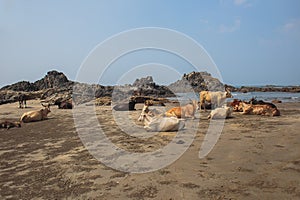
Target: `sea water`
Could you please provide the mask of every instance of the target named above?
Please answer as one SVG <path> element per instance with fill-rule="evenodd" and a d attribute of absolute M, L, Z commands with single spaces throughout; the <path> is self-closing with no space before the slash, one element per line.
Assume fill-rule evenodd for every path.
<path fill-rule="evenodd" d="M 246 92 L 248 93 L 232 92 L 233 98 L 228 98 L 227 101 L 231 101 L 234 99 L 238 99 L 246 101 L 248 101 L 252 98 L 256 98 L 258 100 L 269 101 L 269 102 L 276 99 L 277 100 L 279 100 L 283 102 L 300 102 L 300 93 L 279 92 Z M 176 93 L 176 96 L 178 97 L 170 98 L 168 99 L 173 100 L 175 100 L 176 99 L 180 101 L 183 101 L 193 99 L 199 99 L 199 93 Z"/>

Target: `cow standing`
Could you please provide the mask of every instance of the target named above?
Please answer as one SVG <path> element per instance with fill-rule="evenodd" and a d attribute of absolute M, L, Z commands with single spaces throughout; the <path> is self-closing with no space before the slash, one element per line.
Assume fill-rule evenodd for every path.
<path fill-rule="evenodd" d="M 225 101 L 226 98 L 231 98 L 232 96 L 229 90 L 227 89 L 226 88 L 225 92 L 219 91 L 211 92 L 213 91 L 202 91 L 199 93 L 200 97 L 200 105 L 199 107 L 200 111 L 202 106 L 204 109 L 205 112 L 206 110 L 206 102 L 211 103 L 212 107 L 217 108 L 215 107 L 220 107 Z"/>
<path fill-rule="evenodd" d="M 27 107 L 26 102 L 26 101 L 28 98 L 26 94 L 21 94 L 23 93 L 19 94 L 18 99 L 19 104 L 19 108 L 26 108 Z"/>

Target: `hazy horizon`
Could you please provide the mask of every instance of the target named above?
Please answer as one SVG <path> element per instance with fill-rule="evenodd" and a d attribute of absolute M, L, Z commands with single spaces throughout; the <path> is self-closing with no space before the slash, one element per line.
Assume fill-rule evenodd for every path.
<path fill-rule="evenodd" d="M 175 2 L 170 0 L 162 1 L 157 0 L 149 1 L 130 0 L 126 1 L 117 0 L 109 1 L 56 1 L 44 0 L 20 1 L 0 0 L 0 65 L 1 69 L 0 80 L 0 88 L 23 80 L 33 82 L 40 79 L 49 71 L 54 69 L 62 72 L 71 80 L 75 80 L 80 67 L 89 54 L 96 46 L 112 36 L 131 29 L 146 27 L 159 27 L 173 30 L 183 33 L 203 46 L 216 65 L 224 83 L 232 85 L 284 85 L 300 85 L 300 58 L 299 54 L 300 50 L 300 0 L 267 0 L 263 1 L 253 0 L 227 0 Z M 144 51 L 133 53 L 119 59 L 115 65 L 99 83 L 103 85 L 113 85 L 122 79 L 130 81 L 130 77 L 125 77 L 134 67 L 156 63 L 166 67 L 148 66 L 154 79 L 160 82 L 173 82 L 184 73 L 193 72 L 193 67 L 183 59 L 162 51 Z M 166 69 L 170 69 L 169 73 Z"/>

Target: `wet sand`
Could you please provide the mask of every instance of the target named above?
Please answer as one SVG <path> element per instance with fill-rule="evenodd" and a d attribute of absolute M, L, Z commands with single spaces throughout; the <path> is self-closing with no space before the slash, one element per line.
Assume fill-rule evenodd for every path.
<path fill-rule="evenodd" d="M 38 122 L 22 124 L 22 128 L 0 129 L 0 199 L 175 199 L 296 199 L 300 199 L 300 103 L 283 103 L 277 105 L 281 113 L 281 117 L 247 116 L 235 112 L 232 118 L 226 120 L 221 136 L 214 148 L 204 159 L 198 159 L 199 150 L 205 136 L 209 123 L 206 117 L 209 113 L 197 112 L 195 121 L 187 120 L 186 134 L 189 132 L 189 124 L 200 120 L 195 139 L 186 152 L 177 160 L 169 166 L 152 172 L 137 174 L 133 174 L 116 170 L 106 166 L 92 156 L 83 144 L 75 129 L 73 115 L 71 110 L 60 110 L 55 107 L 51 108 L 48 120 Z M 150 138 L 136 138 L 123 133 L 114 121 L 110 107 L 96 107 L 96 115 L 107 135 L 116 145 L 134 152 L 151 152 L 168 144 L 176 134 L 175 132 L 159 133 Z M 23 112 L 42 108 L 37 101 L 28 101 L 28 109 L 18 109 L 17 103 L 0 105 L 0 120 L 7 119 L 18 119 Z M 130 112 L 132 119 L 137 119 L 143 105 L 136 105 L 137 110 Z M 142 127 L 142 123 L 136 122 L 137 125 Z M 167 107 L 173 106 L 168 103 Z"/>

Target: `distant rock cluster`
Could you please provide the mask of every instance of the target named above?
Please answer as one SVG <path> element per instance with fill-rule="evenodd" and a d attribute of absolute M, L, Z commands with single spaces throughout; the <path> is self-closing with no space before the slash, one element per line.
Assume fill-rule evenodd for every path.
<path fill-rule="evenodd" d="M 244 86 L 238 87 L 228 86 L 231 91 L 234 92 L 248 93 L 249 92 L 284 92 L 299 93 L 300 91 L 300 86 L 279 86 L 267 85 L 265 86 L 260 87 L 248 86 Z"/>
<path fill-rule="evenodd" d="M 156 84 L 151 76 L 149 76 L 135 80 L 132 85 L 128 84 L 120 86 L 104 86 L 97 84 L 88 84 L 71 81 L 61 72 L 53 70 L 48 72 L 45 77 L 32 83 L 27 81 L 23 81 L 10 85 L 4 87 L 0 89 L 0 104 L 17 102 L 19 94 L 26 94 L 28 100 L 33 99 L 40 99 L 47 102 L 67 101 L 72 99 L 75 104 L 80 104 L 88 102 L 95 99 L 104 98 L 106 102 L 102 104 L 111 104 L 106 100 L 117 101 L 127 100 L 134 96 L 141 96 L 145 97 L 150 96 L 158 98 L 165 97 L 175 97 L 174 93 L 199 92 L 204 90 L 215 91 L 224 91 L 225 87 L 227 87 L 234 92 L 250 92 L 254 91 L 271 92 L 300 92 L 300 86 L 282 87 L 275 86 L 255 87 L 242 87 L 238 88 L 221 83 L 219 79 L 212 77 L 208 72 L 193 72 L 183 75 L 181 79 L 167 86 L 160 85 Z"/>

